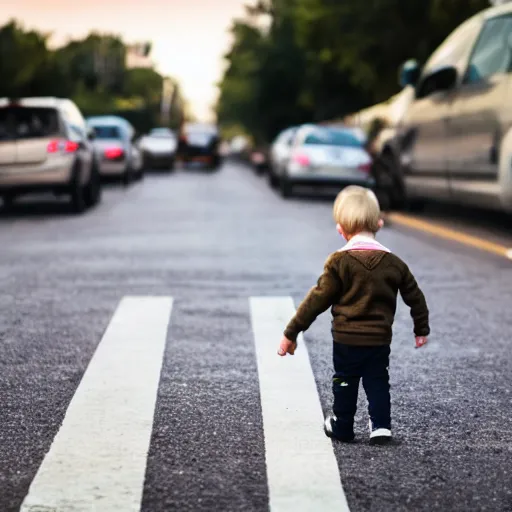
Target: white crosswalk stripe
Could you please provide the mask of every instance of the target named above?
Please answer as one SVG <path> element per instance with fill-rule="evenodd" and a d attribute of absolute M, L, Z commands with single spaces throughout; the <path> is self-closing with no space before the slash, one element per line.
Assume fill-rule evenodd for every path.
<path fill-rule="evenodd" d="M 62 424 L 32 483 L 20 512 L 139 512 L 141 505 L 146 466 L 168 326 L 173 304 L 172 297 L 124 297 L 120 303 L 70 403 Z M 319 510 L 349 511 L 331 442 L 322 432 L 323 415 L 307 349 L 301 336 L 299 349 L 294 357 L 279 358 L 276 353 L 284 325 L 296 311 L 291 297 L 249 297 L 249 308 L 256 352 L 263 421 L 270 512 L 315 512 Z"/>
<path fill-rule="evenodd" d="M 141 498 L 159 380 L 172 302 L 171 297 L 125 297 L 121 302 L 108 327 L 69 406 L 62 425 L 31 486 L 21 508 L 22 512 L 52 511 L 57 512 L 127 512 L 140 510 Z"/>
<path fill-rule="evenodd" d="M 299 340 L 300 348 L 293 357 L 280 358 L 276 355 L 283 328 L 294 313 L 295 309 L 291 297 L 252 297 L 250 301 L 252 324 L 256 349 L 263 418 L 269 492 L 270 510 L 282 512 L 348 511 L 348 505 L 340 480 L 338 468 L 331 443 L 322 432 L 323 415 L 307 349 L 301 336 Z"/>

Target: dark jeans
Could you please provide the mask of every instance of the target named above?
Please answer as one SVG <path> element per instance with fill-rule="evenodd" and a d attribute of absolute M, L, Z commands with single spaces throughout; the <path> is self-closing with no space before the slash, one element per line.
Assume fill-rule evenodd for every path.
<path fill-rule="evenodd" d="M 374 428 L 391 428 L 389 375 L 388 371 L 390 350 L 390 346 L 353 346 L 334 343 L 333 358 L 335 373 L 333 379 L 333 387 L 334 401 L 333 412 L 337 419 L 335 424 L 334 435 L 341 438 L 351 438 L 354 434 L 353 429 L 354 417 L 356 412 L 359 383 L 361 377 L 368 402 L 368 412 Z"/>

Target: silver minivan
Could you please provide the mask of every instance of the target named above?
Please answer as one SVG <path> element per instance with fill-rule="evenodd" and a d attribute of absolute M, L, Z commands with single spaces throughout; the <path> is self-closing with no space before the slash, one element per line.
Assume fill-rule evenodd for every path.
<path fill-rule="evenodd" d="M 84 119 L 76 105 L 71 100 L 52 98 L 27 98 L 14 100 L 8 99 L 0 99 L 0 193 L 5 207 L 9 207 L 18 196 L 38 192 L 52 192 L 58 195 L 64 194 L 69 195 L 72 208 L 77 212 L 81 212 L 87 207 L 96 204 L 101 199 L 101 188 L 97 163 L 92 144 L 93 134 L 87 129 Z"/>
<path fill-rule="evenodd" d="M 472 17 L 456 29 L 434 53 L 422 69 L 409 65 L 402 71 L 403 85 L 413 85 L 416 93 L 405 113 L 394 144 L 396 166 L 390 170 L 394 175 L 394 186 L 402 189 L 404 195 L 412 204 L 432 199 L 512 212 L 512 4 L 508 4 L 488 9 Z"/>

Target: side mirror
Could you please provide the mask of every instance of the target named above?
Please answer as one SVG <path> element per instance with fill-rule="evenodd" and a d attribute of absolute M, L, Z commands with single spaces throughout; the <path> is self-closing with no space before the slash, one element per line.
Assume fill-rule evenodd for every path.
<path fill-rule="evenodd" d="M 399 74 L 399 83 L 403 89 L 408 86 L 416 86 L 420 76 L 421 70 L 419 65 L 416 60 L 408 60 L 400 67 Z"/>
<path fill-rule="evenodd" d="M 458 73 L 456 68 L 452 66 L 448 66 L 439 69 L 427 76 L 418 86 L 416 94 L 417 98 L 423 98 L 437 92 L 449 91 L 456 86 L 458 78 Z"/>
<path fill-rule="evenodd" d="M 87 138 L 90 142 L 91 141 L 95 140 L 96 136 L 96 134 L 93 128 L 89 128 L 87 131 Z"/>

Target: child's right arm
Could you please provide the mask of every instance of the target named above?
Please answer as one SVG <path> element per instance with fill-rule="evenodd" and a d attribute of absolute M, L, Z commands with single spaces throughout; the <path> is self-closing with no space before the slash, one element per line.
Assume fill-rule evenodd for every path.
<path fill-rule="evenodd" d="M 285 337 L 292 342 L 296 342 L 297 335 L 301 332 L 306 331 L 318 316 L 329 308 L 333 304 L 335 299 L 341 292 L 342 285 L 336 264 L 333 260 L 333 255 L 325 262 L 324 271 L 318 280 L 317 285 L 311 289 L 299 306 L 295 315 L 289 323 L 284 332 Z"/>
<path fill-rule="evenodd" d="M 418 348 L 426 343 L 426 337 L 430 334 L 429 319 L 429 312 L 425 298 L 414 277 L 406 265 L 405 270 L 400 288 L 401 295 L 404 301 L 411 309 L 411 314 L 414 324 L 414 333 L 416 337 L 416 345 Z"/>

